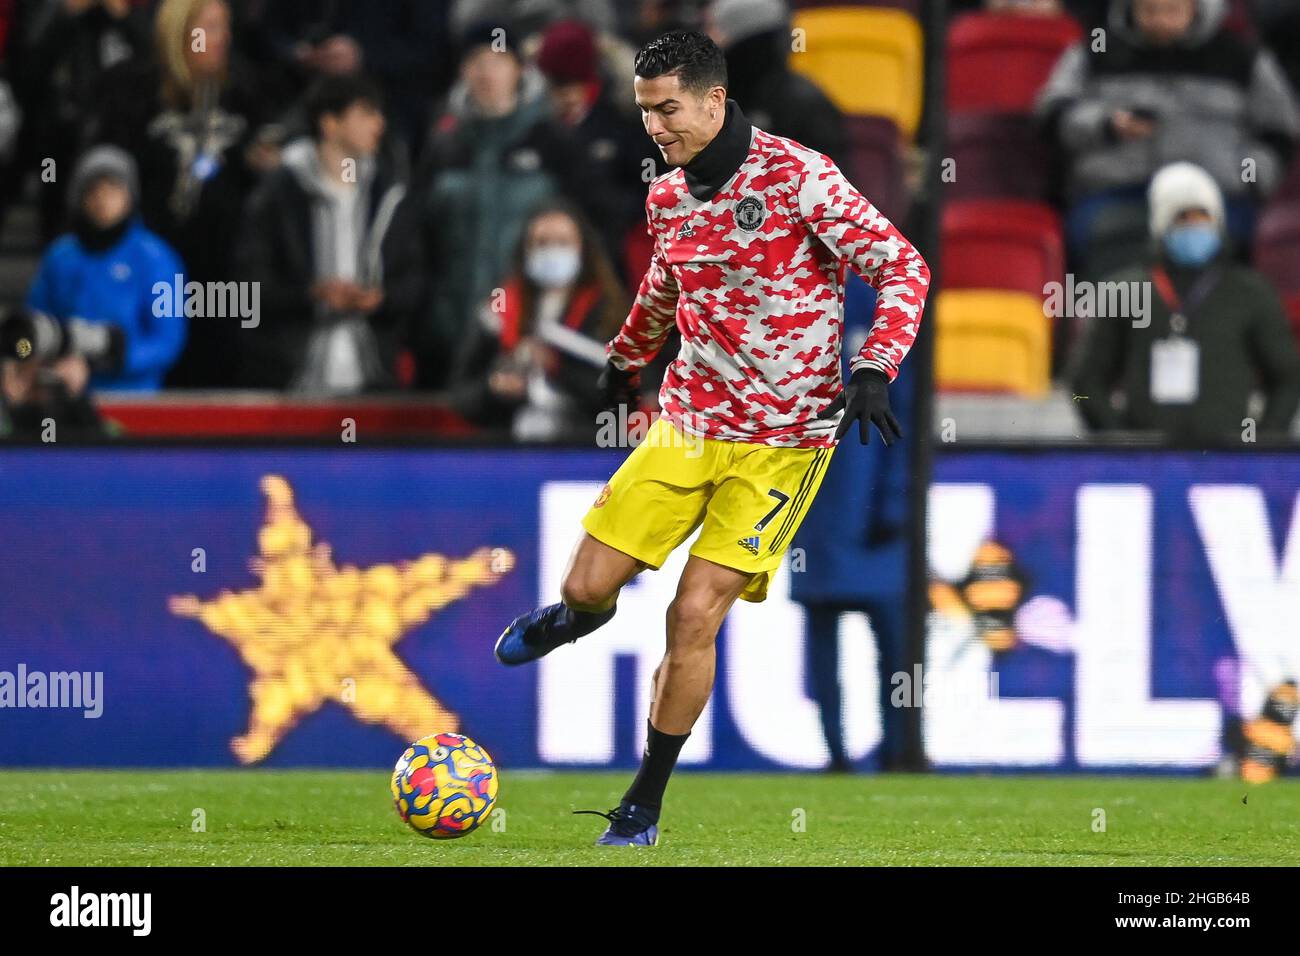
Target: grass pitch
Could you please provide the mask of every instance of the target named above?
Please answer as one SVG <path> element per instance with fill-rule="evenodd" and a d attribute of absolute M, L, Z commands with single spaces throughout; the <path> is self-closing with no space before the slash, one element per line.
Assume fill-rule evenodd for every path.
<path fill-rule="evenodd" d="M 506 816 L 457 841 L 433 841 L 408 830 L 392 809 L 384 771 L 40 771 L 0 772 L 0 864 L 5 865 L 481 865 L 1072 865 L 1297 865 L 1300 861 L 1300 781 L 1286 780 L 1259 787 L 1228 781 L 1173 778 L 1006 776 L 855 776 L 678 773 L 670 784 L 659 846 L 652 849 L 597 848 L 591 845 L 605 825 L 600 817 L 572 815 L 572 810 L 613 807 L 632 776 L 626 772 L 503 772 L 499 803 Z M 200 809 L 206 830 L 193 829 Z"/>

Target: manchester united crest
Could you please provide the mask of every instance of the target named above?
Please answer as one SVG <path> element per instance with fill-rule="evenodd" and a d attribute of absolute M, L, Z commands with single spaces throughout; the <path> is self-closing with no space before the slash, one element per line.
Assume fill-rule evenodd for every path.
<path fill-rule="evenodd" d="M 736 205 L 734 213 L 736 222 L 739 227 L 747 231 L 754 231 L 761 226 L 765 218 L 766 211 L 762 202 L 754 196 L 747 196 Z"/>

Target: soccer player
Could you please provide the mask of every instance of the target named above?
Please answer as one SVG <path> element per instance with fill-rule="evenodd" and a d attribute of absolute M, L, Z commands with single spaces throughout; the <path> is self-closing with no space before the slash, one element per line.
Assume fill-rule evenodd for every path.
<path fill-rule="evenodd" d="M 597 845 L 654 845 L 664 792 L 678 755 L 713 688 L 716 633 L 736 598 L 759 603 L 817 489 L 836 443 L 855 421 L 863 444 L 873 423 L 888 446 L 902 431 L 889 406 L 888 387 L 916 336 L 929 282 L 929 269 L 914 247 L 859 193 L 825 155 L 751 126 L 735 101 L 727 99 L 724 55 L 701 33 L 676 31 L 648 42 L 636 55 L 634 89 L 647 131 L 673 170 L 650 183 L 646 212 L 655 243 L 652 260 L 627 319 L 610 344 L 600 383 L 608 404 L 634 400 L 639 370 L 660 350 L 674 323 L 681 332 L 680 353 L 666 371 L 660 393 L 661 415 L 595 499 L 562 579 L 561 601 L 515 619 L 496 643 L 496 657 L 505 665 L 521 665 L 592 632 L 613 618 L 620 588 L 645 568 L 655 569 L 701 525 L 666 618 L 667 649 L 655 673 L 647 742 L 638 773 Z M 878 290 L 874 324 L 842 388 L 840 360 L 845 269 L 850 266 Z"/>

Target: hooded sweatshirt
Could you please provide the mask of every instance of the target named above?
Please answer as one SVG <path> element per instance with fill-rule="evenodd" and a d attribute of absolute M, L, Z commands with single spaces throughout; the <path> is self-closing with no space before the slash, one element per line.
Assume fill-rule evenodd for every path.
<path fill-rule="evenodd" d="M 371 160 L 358 162 L 355 184 L 346 187 L 324 174 L 313 139 L 292 141 L 284 150 L 282 167 L 269 175 L 249 201 L 243 239 L 239 246 L 241 276 L 260 283 L 265 320 L 254 336 L 245 336 L 244 383 L 259 387 L 292 388 L 300 391 L 346 393 L 388 384 L 400 319 L 420 295 L 420 284 L 410 265 L 418 258 L 418 244 L 403 225 L 406 220 L 405 188 Z M 309 296 L 313 284 L 327 278 L 346 278 L 363 286 L 384 288 L 384 304 L 371 316 L 333 312 Z"/>
<path fill-rule="evenodd" d="M 358 161 L 356 183 L 341 183 L 322 169 L 314 140 L 305 139 L 288 144 L 282 162 L 310 199 L 310 225 L 314 281 L 337 278 L 353 281 L 365 287 L 382 286 L 383 268 L 379 248 L 406 189 L 397 183 L 388 187 L 372 212 L 367 201 L 375 179 L 375 163 L 371 158 Z M 384 378 L 377 340 L 363 314 L 333 312 L 323 303 L 315 303 L 317 327 L 308 342 L 306 355 L 291 388 L 311 392 L 355 392 Z"/>

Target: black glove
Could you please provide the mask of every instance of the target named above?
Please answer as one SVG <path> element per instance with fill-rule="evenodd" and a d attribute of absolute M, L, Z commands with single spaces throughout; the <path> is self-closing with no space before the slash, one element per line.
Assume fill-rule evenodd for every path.
<path fill-rule="evenodd" d="M 631 412 L 639 406 L 640 371 L 620 369 L 608 360 L 597 382 L 603 409 L 613 409 L 623 404 L 628 405 Z"/>
<path fill-rule="evenodd" d="M 851 377 L 841 394 L 825 409 L 814 417 L 821 419 L 830 418 L 843 407 L 845 413 L 836 430 L 835 437 L 837 443 L 856 419 L 862 444 L 867 445 L 869 441 L 871 422 L 876 425 L 887 447 L 903 437 L 900 425 L 890 409 L 888 394 L 888 379 L 884 373 L 872 368 L 859 368 Z"/>

